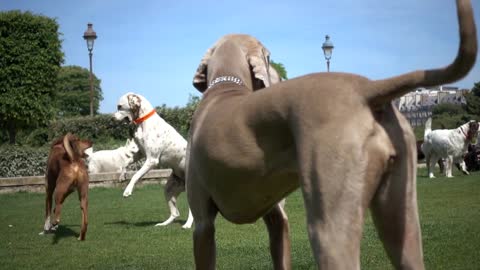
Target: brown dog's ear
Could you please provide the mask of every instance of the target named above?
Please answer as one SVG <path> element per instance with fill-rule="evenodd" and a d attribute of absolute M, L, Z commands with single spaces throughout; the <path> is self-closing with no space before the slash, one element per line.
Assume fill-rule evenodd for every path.
<path fill-rule="evenodd" d="M 214 51 L 215 47 L 214 45 L 213 47 L 209 48 L 201 60 L 201 61 L 198 67 L 194 76 L 193 82 L 193 86 L 199 91 L 203 93 L 207 88 L 208 84 L 207 79 L 207 70 L 208 62 Z"/>
<path fill-rule="evenodd" d="M 134 119 L 132 120 L 138 119 L 140 116 L 141 98 L 134 94 L 128 94 L 127 97 L 128 103 L 132 113 Z"/>
<path fill-rule="evenodd" d="M 80 157 L 84 158 L 88 157 L 87 152 L 86 154 L 85 150 L 92 147 L 93 145 L 92 141 L 88 140 L 79 140 L 78 143 L 78 149 L 79 153 L 78 153 Z"/>

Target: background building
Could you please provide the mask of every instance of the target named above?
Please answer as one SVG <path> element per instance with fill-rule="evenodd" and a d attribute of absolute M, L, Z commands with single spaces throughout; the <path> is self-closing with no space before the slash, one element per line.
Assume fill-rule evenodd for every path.
<path fill-rule="evenodd" d="M 413 127 L 419 126 L 423 126 L 426 121 L 432 114 L 433 107 L 440 104 L 450 103 L 451 104 L 466 104 L 465 94 L 471 90 L 465 89 L 459 89 L 458 87 L 448 86 L 440 86 L 433 88 L 418 88 L 415 92 L 411 92 L 394 101 L 395 105 L 408 120 Z"/>

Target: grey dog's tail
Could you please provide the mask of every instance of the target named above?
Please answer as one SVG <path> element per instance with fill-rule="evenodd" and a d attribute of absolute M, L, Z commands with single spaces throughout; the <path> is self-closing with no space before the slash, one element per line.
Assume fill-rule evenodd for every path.
<path fill-rule="evenodd" d="M 424 139 L 425 141 L 427 136 L 431 131 L 431 127 L 432 119 L 433 118 L 429 117 L 426 122 L 425 124 Z"/>
<path fill-rule="evenodd" d="M 421 70 L 408 73 L 398 76 L 382 80 L 374 81 L 371 88 L 367 90 L 366 95 L 367 101 L 374 106 L 382 105 L 411 91 L 418 87 L 427 87 L 450 83 L 454 82 L 466 76 L 473 66 L 475 62 L 477 53 L 477 41 L 476 28 L 471 4 L 471 0 L 456 0 L 457 12 L 459 25 L 460 43 L 457 55 L 453 62 L 449 65 L 443 68 L 427 70 Z"/>

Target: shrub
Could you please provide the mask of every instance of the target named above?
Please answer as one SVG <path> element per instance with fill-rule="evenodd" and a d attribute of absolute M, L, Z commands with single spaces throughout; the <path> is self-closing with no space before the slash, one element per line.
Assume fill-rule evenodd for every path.
<path fill-rule="evenodd" d="M 69 132 L 73 133 L 82 138 L 86 138 L 94 141 L 101 140 L 99 141 L 106 140 L 107 141 L 111 139 L 123 141 L 130 137 L 134 127 L 132 125 L 116 121 L 108 114 L 104 114 L 92 117 L 81 117 L 67 118 L 55 121 L 50 126 L 52 134 L 49 137 L 50 140 L 63 135 Z"/>
<path fill-rule="evenodd" d="M 44 147 L 38 148 L 18 147 L 9 145 L 5 145 L 0 148 L 0 177 L 32 176 L 44 175 L 48 156 L 48 148 Z"/>
<path fill-rule="evenodd" d="M 0 177 L 28 176 L 35 175 L 43 175 L 46 167 L 46 161 L 48 156 L 50 144 L 53 140 L 69 132 L 73 133 L 82 138 L 92 140 L 94 144 L 94 151 L 110 149 L 115 149 L 124 145 L 127 138 L 132 138 L 136 126 L 127 123 L 114 120 L 111 114 L 104 114 L 91 117 L 79 117 L 65 118 L 51 122 L 48 127 L 29 130 L 23 130 L 18 137 L 17 145 L 11 146 L 4 144 L 0 149 Z M 182 136 L 186 137 L 188 133 L 191 118 L 199 101 L 198 97 L 192 96 L 185 107 L 178 107 L 170 108 L 164 105 L 156 108 L 160 116 L 177 130 Z M 144 160 L 141 156 L 140 160 L 129 166 L 128 170 L 138 170 L 143 164 Z"/>

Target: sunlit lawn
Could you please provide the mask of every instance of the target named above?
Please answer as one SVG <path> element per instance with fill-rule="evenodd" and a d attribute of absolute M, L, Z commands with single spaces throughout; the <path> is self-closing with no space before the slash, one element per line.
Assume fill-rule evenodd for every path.
<path fill-rule="evenodd" d="M 55 235 L 39 236 L 43 223 L 44 194 L 35 193 L 0 194 L 0 269 L 193 269 L 193 260 L 191 236 L 192 231 L 180 229 L 187 212 L 185 194 L 180 199 L 181 221 L 168 227 L 153 227 L 154 224 L 169 216 L 164 200 L 162 186 L 149 185 L 134 190 L 133 197 L 124 200 L 121 188 L 92 188 L 89 194 L 89 228 L 86 242 L 76 241 L 80 228 L 80 212 L 76 195 L 72 194 L 67 200 L 62 215 L 62 225 Z M 419 170 L 418 191 L 425 259 L 427 269 L 480 269 L 480 173 L 462 177 L 457 171 L 453 179 L 439 178 L 432 180 L 425 178 L 427 172 Z M 272 269 L 268 247 L 268 238 L 262 220 L 255 224 L 238 226 L 229 223 L 219 216 L 217 220 L 217 269 Z M 288 197 L 286 206 L 291 226 L 292 254 L 292 269 L 315 269 L 306 231 L 303 204 L 299 191 Z M 370 219 L 367 217 L 362 244 L 362 269 L 392 269 Z"/>

